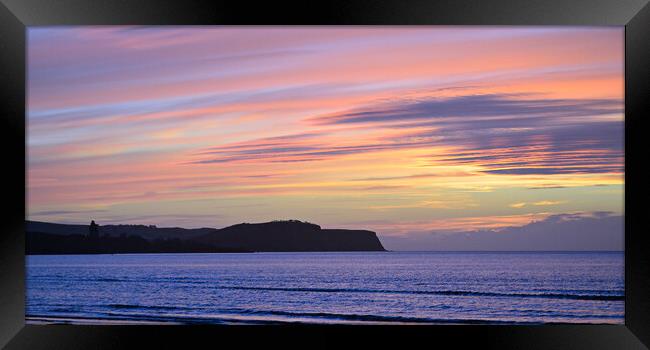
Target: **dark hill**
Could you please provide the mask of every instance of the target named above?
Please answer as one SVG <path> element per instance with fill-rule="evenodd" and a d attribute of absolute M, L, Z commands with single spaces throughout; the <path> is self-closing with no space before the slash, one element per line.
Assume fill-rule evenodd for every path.
<path fill-rule="evenodd" d="M 100 236 L 107 236 L 118 237 L 124 235 L 133 235 L 141 237 L 148 240 L 165 239 L 191 239 L 218 230 L 213 228 L 207 228 L 189 229 L 173 227 L 165 228 L 161 228 L 151 225 L 101 225 L 98 232 Z M 26 232 L 37 232 L 62 235 L 66 235 L 77 234 L 84 235 L 88 234 L 89 225 L 67 224 L 63 224 L 33 221 L 26 221 Z"/>
<path fill-rule="evenodd" d="M 278 252 L 285 251 L 289 252 L 308 251 L 381 251 L 385 250 L 374 232 L 363 230 L 323 229 L 317 225 L 299 221 L 291 220 L 289 221 L 280 221 L 252 224 L 245 223 L 231 226 L 197 237 L 196 241 L 223 247 L 240 247 L 260 252 Z"/>
<path fill-rule="evenodd" d="M 143 225 L 100 225 L 98 232 L 100 238 L 123 238 L 132 236 L 149 241 L 157 241 L 143 252 L 162 249 L 161 245 L 168 247 L 171 242 L 179 242 L 187 252 L 202 251 L 208 249 L 223 250 L 269 252 L 330 251 L 385 251 L 375 232 L 363 230 L 323 229 L 319 225 L 293 220 L 253 224 L 243 223 L 221 229 L 207 228 L 194 229 L 172 228 L 161 228 Z M 56 236 L 68 236 L 72 235 L 85 236 L 89 233 L 89 225 L 73 225 L 26 221 L 26 233 L 40 233 L 30 238 L 33 247 L 46 250 L 48 245 L 56 245 Z M 67 240 L 60 238 L 78 249 L 94 249 L 81 247 L 90 242 L 86 240 Z M 112 244 L 121 244 L 117 241 L 106 240 Z M 141 242 L 133 240 L 132 243 L 142 246 Z"/>

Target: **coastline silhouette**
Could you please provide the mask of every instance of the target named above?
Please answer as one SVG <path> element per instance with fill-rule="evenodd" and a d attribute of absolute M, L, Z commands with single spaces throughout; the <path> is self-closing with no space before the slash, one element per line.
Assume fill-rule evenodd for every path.
<path fill-rule="evenodd" d="M 135 225 L 112 225 L 100 226 L 93 221 L 88 225 L 71 225 L 30 221 L 26 221 L 26 254 L 32 255 L 55 254 L 108 254 L 131 253 L 232 253 L 255 252 L 283 252 L 386 251 L 375 232 L 365 230 L 323 229 L 318 225 L 297 220 L 275 221 L 263 223 L 243 223 L 219 229 L 211 228 L 192 229 L 176 228 L 159 228 L 155 226 Z"/>

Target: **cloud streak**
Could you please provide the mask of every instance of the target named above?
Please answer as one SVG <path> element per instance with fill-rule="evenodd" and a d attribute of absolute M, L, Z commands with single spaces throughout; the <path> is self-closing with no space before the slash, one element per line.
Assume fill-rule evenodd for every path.
<path fill-rule="evenodd" d="M 623 165 L 622 123 L 619 118 L 622 113 L 622 101 L 611 99 L 572 100 L 568 99 L 523 99 L 520 95 L 463 95 L 445 99 L 431 98 L 412 101 L 392 102 L 356 111 L 309 119 L 317 124 L 342 124 L 369 123 L 368 129 L 389 129 L 397 127 L 403 131 L 401 136 L 387 135 L 373 139 L 366 139 L 348 146 L 339 146 L 337 141 L 296 143 L 292 139 L 270 143 L 257 139 L 244 144 L 215 147 L 202 153 L 213 157 L 194 161 L 197 164 L 262 161 L 310 162 L 348 155 L 402 149 L 418 149 L 439 146 L 452 146 L 456 149 L 453 155 L 446 157 L 434 156 L 443 162 L 481 166 L 486 173 L 520 175 L 582 173 L 621 173 Z M 608 116 L 608 120 L 602 121 L 599 116 Z M 305 139 L 313 134 L 307 134 L 300 138 Z"/>
<path fill-rule="evenodd" d="M 485 123 L 492 127 L 498 126 L 513 127 L 518 127 L 517 122 L 526 123 L 525 119 L 549 118 L 588 117 L 602 115 L 621 114 L 623 106 L 621 100 L 607 99 L 526 99 L 514 94 L 485 94 L 481 95 L 462 95 L 444 99 L 434 98 L 392 103 L 388 103 L 378 108 L 364 109 L 331 116 L 320 117 L 313 120 L 318 124 L 367 123 L 391 123 L 409 121 L 415 121 L 457 118 L 463 118 L 460 123 L 451 121 L 452 126 L 460 125 L 464 126 L 478 121 Z M 497 119 L 488 120 L 489 117 L 508 117 L 505 121 Z"/>

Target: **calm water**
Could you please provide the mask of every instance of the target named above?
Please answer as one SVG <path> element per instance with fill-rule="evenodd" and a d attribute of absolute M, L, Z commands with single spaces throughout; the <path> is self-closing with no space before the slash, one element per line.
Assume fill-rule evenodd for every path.
<path fill-rule="evenodd" d="M 243 254 L 160 254 L 29 256 L 27 263 L 27 314 L 29 322 L 58 321 L 117 323 L 144 322 L 221 323 L 307 322 L 334 323 L 386 322 L 465 323 L 479 322 L 510 323 L 624 323 L 624 257 L 622 253 L 476 253 L 374 252 L 370 253 L 265 253 Z"/>

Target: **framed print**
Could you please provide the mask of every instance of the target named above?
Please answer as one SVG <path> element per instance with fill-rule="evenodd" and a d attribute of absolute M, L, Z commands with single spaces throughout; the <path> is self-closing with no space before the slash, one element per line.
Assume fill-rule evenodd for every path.
<path fill-rule="evenodd" d="M 535 348 L 648 348 L 650 319 L 647 246 L 642 199 L 644 103 L 648 98 L 648 28 L 650 8 L 645 1 L 552 2 L 332 2 L 301 6 L 206 2 L 6 1 L 2 5 L 3 144 L 6 151 L 6 204 L 2 246 L 2 344 L 9 348 L 59 348 L 188 347 L 188 341 L 261 341 L 285 344 L 294 339 L 337 346 L 341 335 L 374 345 L 413 339 L 456 347 Z"/>

